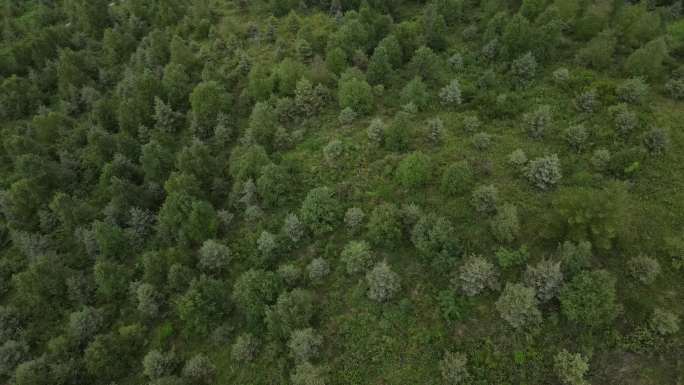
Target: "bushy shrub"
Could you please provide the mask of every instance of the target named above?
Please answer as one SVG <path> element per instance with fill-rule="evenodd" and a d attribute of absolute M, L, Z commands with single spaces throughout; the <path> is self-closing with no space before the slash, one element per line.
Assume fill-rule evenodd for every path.
<path fill-rule="evenodd" d="M 433 145 L 439 145 L 443 141 L 444 131 L 444 124 L 442 120 L 438 117 L 428 120 L 427 124 L 428 134 L 428 138 Z"/>
<path fill-rule="evenodd" d="M 330 272 L 330 267 L 328 262 L 323 258 L 319 257 L 312 260 L 307 267 L 309 278 L 312 282 L 316 283 L 320 283 Z"/>
<path fill-rule="evenodd" d="M 603 69 L 608 67 L 613 62 L 617 41 L 614 31 L 609 29 L 606 29 L 593 38 L 583 47 L 578 50 L 577 57 L 577 61 L 582 65 L 596 69 Z"/>
<path fill-rule="evenodd" d="M 347 228 L 352 234 L 357 233 L 361 228 L 365 219 L 365 215 L 364 211 L 360 208 L 356 207 L 352 207 L 347 210 L 345 214 L 344 221 Z"/>
<path fill-rule="evenodd" d="M 543 137 L 545 132 L 550 128 L 552 121 L 551 107 L 548 105 L 541 105 L 531 112 L 527 113 L 523 116 L 523 119 L 527 128 L 528 135 L 533 138 L 538 139 Z"/>
<path fill-rule="evenodd" d="M 505 204 L 502 208 L 498 210 L 494 217 L 490 220 L 489 224 L 492 234 L 497 241 L 505 243 L 507 242 L 511 242 L 518 236 L 520 229 L 517 206 L 510 204 Z"/>
<path fill-rule="evenodd" d="M 416 188 L 424 186 L 429 180 L 431 168 L 429 157 L 421 152 L 414 152 L 403 158 L 396 170 L 396 177 L 399 183 L 406 188 Z"/>
<path fill-rule="evenodd" d="M 481 213 L 492 214 L 496 213 L 499 199 L 498 190 L 495 186 L 491 185 L 482 185 L 473 190 L 472 194 L 471 203 L 477 212 Z"/>
<path fill-rule="evenodd" d="M 570 73 L 568 69 L 563 67 L 557 69 L 552 73 L 552 77 L 554 82 L 559 85 L 563 85 L 567 83 L 570 79 Z"/>
<path fill-rule="evenodd" d="M 587 359 L 578 353 L 571 353 L 564 349 L 556 354 L 554 358 L 554 371 L 562 383 L 568 385 L 584 385 L 588 382 L 583 378 L 589 369 Z"/>
<path fill-rule="evenodd" d="M 364 80 L 354 76 L 342 76 L 338 85 L 338 97 L 340 108 L 344 110 L 344 109 L 348 108 L 357 113 L 364 115 L 369 113 L 374 109 L 372 87 Z"/>
<path fill-rule="evenodd" d="M 474 180 L 473 172 L 470 166 L 465 162 L 451 163 L 444 171 L 441 180 L 441 189 L 443 193 L 452 196 L 460 195 L 468 191 Z"/>
<path fill-rule="evenodd" d="M 612 116 L 613 122 L 615 129 L 619 135 L 624 136 L 635 130 L 634 129 L 638 126 L 639 122 L 637 115 L 634 112 L 630 111 L 627 105 L 622 103 L 616 105 L 609 108 L 609 112 Z"/>
<path fill-rule="evenodd" d="M 0 376 L 5 377 L 10 377 L 14 374 L 14 369 L 21 363 L 26 361 L 29 357 L 29 348 L 25 343 L 12 340 L 5 340 L 0 347 Z"/>
<path fill-rule="evenodd" d="M 308 327 L 315 312 L 314 303 L 314 299 L 312 293 L 303 289 L 296 288 L 291 291 L 282 293 L 278 297 L 276 303 L 267 309 L 265 315 L 265 320 L 269 331 L 275 336 L 282 337 L 286 337 L 295 330 Z"/>
<path fill-rule="evenodd" d="M 318 367 L 308 362 L 303 362 L 295 366 L 294 370 L 290 378 L 293 385 L 323 385 L 327 384 L 324 373 L 324 368 Z"/>
<path fill-rule="evenodd" d="M 538 308 L 538 302 L 535 294 L 535 290 L 517 283 L 507 283 L 501 295 L 495 305 L 502 318 L 514 329 L 521 329 L 539 324 L 542 320 L 541 313 Z"/>
<path fill-rule="evenodd" d="M 644 136 L 643 142 L 646 148 L 650 154 L 655 155 L 661 155 L 669 148 L 670 144 L 670 136 L 668 131 L 660 127 L 652 127 Z"/>
<path fill-rule="evenodd" d="M 495 252 L 495 256 L 498 263 L 501 268 L 506 269 L 514 266 L 518 266 L 522 265 L 527 261 L 529 257 L 529 253 L 526 246 L 523 246 L 516 250 L 510 250 L 506 248 L 502 247 Z"/>
<path fill-rule="evenodd" d="M 679 324 L 680 320 L 678 316 L 670 311 L 659 308 L 656 308 L 653 313 L 649 321 L 649 325 L 654 331 L 660 335 L 664 336 L 676 334 L 679 330 Z"/>
<path fill-rule="evenodd" d="M 584 326 L 591 327 L 595 327 L 607 324 L 613 321 L 617 314 L 616 293 L 616 278 L 605 270 L 596 270 L 594 271 L 584 271 L 579 273 L 567 284 L 561 289 L 560 298 L 562 312 L 569 320 Z"/>
<path fill-rule="evenodd" d="M 439 366 L 442 378 L 445 384 L 450 385 L 456 385 L 464 383 L 469 378 L 469 374 L 467 368 L 467 357 L 463 353 L 446 352 L 439 364 Z"/>
<path fill-rule="evenodd" d="M 385 302 L 393 298 L 400 289 L 401 285 L 399 275 L 393 272 L 385 260 L 375 265 L 375 267 L 366 274 L 366 281 L 368 285 L 368 297 L 372 300 L 379 302 Z"/>
<path fill-rule="evenodd" d="M 276 249 L 278 245 L 277 244 L 276 236 L 270 232 L 263 230 L 256 242 L 257 246 L 257 249 L 261 255 L 264 260 L 270 260 L 273 256 Z"/>
<path fill-rule="evenodd" d="M 665 89 L 667 93 L 672 99 L 679 100 L 684 100 L 684 77 L 682 78 L 673 78 L 667 81 L 665 85 Z"/>
<path fill-rule="evenodd" d="M 583 124 L 577 124 L 570 127 L 566 129 L 564 133 L 565 139 L 569 146 L 577 152 L 581 152 L 584 148 L 589 138 L 589 133 Z"/>
<path fill-rule="evenodd" d="M 642 104 L 649 93 L 649 86 L 643 78 L 635 77 L 626 80 L 616 87 L 616 93 L 619 99 L 624 102 L 634 104 Z"/>
<path fill-rule="evenodd" d="M 206 355 L 200 353 L 194 356 L 187 361 L 184 366 L 182 372 L 183 377 L 187 378 L 193 384 L 211 384 L 216 374 L 216 367 Z"/>
<path fill-rule="evenodd" d="M 472 138 L 472 143 L 475 148 L 479 151 L 484 151 L 488 149 L 491 145 L 492 139 L 491 135 L 485 132 L 479 132 L 474 134 Z"/>
<path fill-rule="evenodd" d="M 640 281 L 645 284 L 652 284 L 660 273 L 661 269 L 660 265 L 656 259 L 651 257 L 641 255 L 641 256 L 630 258 L 627 262 L 627 267 L 632 277 Z"/>
<path fill-rule="evenodd" d="M 511 66 L 511 71 L 514 78 L 514 82 L 519 86 L 523 87 L 528 85 L 535 78 L 537 71 L 538 64 L 535 58 L 530 51 L 526 53 L 515 60 L 514 60 Z"/>
<path fill-rule="evenodd" d="M 331 231 L 337 223 L 339 203 L 335 198 L 332 191 L 326 187 L 319 187 L 310 190 L 302 204 L 300 211 L 300 219 L 315 235 L 319 235 Z"/>
<path fill-rule="evenodd" d="M 296 214 L 290 212 L 286 217 L 283 224 L 282 231 L 288 238 L 288 239 L 294 243 L 296 243 L 300 241 L 304 235 L 304 229 L 303 225 Z"/>
<path fill-rule="evenodd" d="M 576 243 L 570 241 L 566 241 L 559 246 L 558 251 L 562 264 L 564 270 L 567 274 L 572 275 L 589 266 L 592 253 L 592 247 L 591 243 L 587 241 L 583 241 Z"/>
<path fill-rule="evenodd" d="M 407 83 L 401 91 L 400 96 L 400 102 L 404 105 L 412 103 L 420 110 L 424 110 L 428 106 L 429 100 L 429 96 L 427 88 L 421 77 L 415 77 Z"/>
<path fill-rule="evenodd" d="M 481 125 L 481 121 L 480 120 L 477 116 L 473 115 L 468 115 L 463 118 L 463 127 L 466 132 L 470 133 L 475 131 L 479 129 Z"/>
<path fill-rule="evenodd" d="M 559 157 L 555 154 L 550 155 L 530 160 L 524 170 L 525 175 L 530 182 L 536 187 L 542 190 L 547 190 L 555 186 L 560 180 L 562 176 Z"/>
<path fill-rule="evenodd" d="M 575 104 L 578 110 L 582 112 L 589 113 L 596 112 L 600 105 L 599 97 L 597 91 L 594 89 L 590 89 L 581 93 L 577 96 L 575 100 Z"/>
<path fill-rule="evenodd" d="M 150 351 L 144 356 L 142 364 L 143 364 L 143 374 L 151 379 L 157 379 L 165 376 L 171 374 L 175 366 L 175 356 L 171 353 L 164 353 L 155 349 Z"/>
<path fill-rule="evenodd" d="M 135 293 L 137 304 L 137 309 L 143 316 L 153 318 L 158 314 L 160 305 L 159 303 L 161 295 L 156 287 L 148 283 L 142 283 L 137 286 Z"/>
<path fill-rule="evenodd" d="M 356 120 L 357 116 L 357 112 L 350 107 L 346 107 L 341 110 L 339 115 L 338 116 L 338 120 L 342 125 L 346 126 L 350 125 Z"/>
<path fill-rule="evenodd" d="M 463 56 L 458 52 L 457 52 L 452 55 L 451 55 L 447 61 L 448 66 L 449 65 L 450 69 L 457 72 L 462 70 L 464 66 Z"/>
<path fill-rule="evenodd" d="M 259 345 L 258 339 L 249 333 L 243 333 L 236 338 L 231 348 L 231 356 L 233 360 L 240 362 L 249 362 L 253 360 L 256 356 L 258 351 Z"/>
<path fill-rule="evenodd" d="M 323 341 L 322 337 L 311 328 L 293 330 L 287 344 L 291 355 L 296 362 L 300 363 L 309 361 L 317 356 Z"/>
<path fill-rule="evenodd" d="M 199 256 L 198 265 L 201 270 L 207 273 L 219 273 L 226 270 L 231 262 L 232 256 L 230 249 L 226 246 L 213 239 L 209 239 L 203 243 L 199 251 Z"/>
<path fill-rule="evenodd" d="M 413 228 L 411 234 L 411 241 L 423 257 L 436 262 L 448 261 L 460 255 L 461 252 L 458 240 L 454 235 L 454 229 L 452 223 L 446 218 L 434 215 L 422 215 Z"/>
<path fill-rule="evenodd" d="M 445 86 L 440 90 L 439 95 L 440 100 L 443 106 L 456 106 L 462 103 L 462 96 L 460 85 L 457 79 L 452 79 L 450 83 Z"/>
<path fill-rule="evenodd" d="M 373 144 L 378 146 L 382 144 L 384 139 L 385 125 L 380 118 L 374 118 L 371 122 L 367 129 L 367 134 L 369 141 Z"/>
<path fill-rule="evenodd" d="M 527 162 L 528 160 L 527 156 L 522 149 L 517 149 L 507 156 L 507 163 L 513 166 L 518 170 L 522 170 Z"/>
<path fill-rule="evenodd" d="M 461 289 L 466 296 L 473 296 L 479 294 L 485 290 L 498 290 L 499 286 L 498 279 L 498 274 L 495 269 L 494 265 L 482 257 L 478 256 L 472 256 L 465 260 L 459 270 L 457 275 L 452 282 L 455 286 Z"/>
<path fill-rule="evenodd" d="M 534 266 L 528 265 L 525 274 L 524 280 L 526 284 L 536 290 L 536 296 L 541 303 L 546 302 L 555 297 L 559 294 L 561 286 L 563 282 L 563 275 L 561 269 L 561 263 L 545 259 Z"/>
<path fill-rule="evenodd" d="M 354 274 L 365 271 L 371 267 L 373 263 L 373 257 L 371 249 L 367 242 L 363 241 L 350 241 L 345 246 L 341 253 L 340 258 L 341 262 L 346 265 L 346 270 L 348 274 Z"/>
<path fill-rule="evenodd" d="M 371 214 L 367 225 L 369 238 L 374 244 L 391 249 L 397 246 L 401 239 L 401 226 L 399 212 L 395 205 L 388 203 L 382 203 L 374 208 Z"/>
<path fill-rule="evenodd" d="M 323 149 L 324 157 L 328 164 L 335 165 L 341 162 L 345 152 L 346 148 L 345 144 L 339 139 L 332 139 Z"/>
<path fill-rule="evenodd" d="M 603 171 L 606 170 L 610 163 L 611 155 L 610 151 L 604 148 L 600 148 L 595 150 L 590 160 L 591 163 L 594 168 L 599 171 Z"/>
<path fill-rule="evenodd" d="M 97 334 L 100 329 L 104 326 L 104 315 L 101 310 L 87 306 L 81 309 L 81 310 L 73 312 L 69 315 L 68 328 L 68 333 L 77 341 L 81 343 L 86 342 Z"/>

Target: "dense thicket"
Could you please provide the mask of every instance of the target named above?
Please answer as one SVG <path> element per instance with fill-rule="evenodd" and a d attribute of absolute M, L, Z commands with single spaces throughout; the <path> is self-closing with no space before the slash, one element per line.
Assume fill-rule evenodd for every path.
<path fill-rule="evenodd" d="M 426 2 L 362 0 L 197 0 L 6 0 L 0 10 L 0 382 L 13 385 L 237 384 L 676 384 L 684 382 L 681 327 L 684 259 L 684 7 L 681 1 L 533 0 L 430 0 Z"/>

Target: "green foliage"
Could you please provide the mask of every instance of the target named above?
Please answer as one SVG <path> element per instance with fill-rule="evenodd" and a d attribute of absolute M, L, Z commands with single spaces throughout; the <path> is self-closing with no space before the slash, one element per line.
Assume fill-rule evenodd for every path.
<path fill-rule="evenodd" d="M 555 186 L 560 180 L 562 176 L 560 161 L 556 153 L 548 156 L 537 158 L 530 161 L 524 169 L 525 175 L 530 182 L 536 187 L 542 190 L 547 190 Z"/>
<path fill-rule="evenodd" d="M 504 204 L 497 212 L 490 221 L 490 227 L 492 234 L 498 241 L 503 243 L 512 241 L 517 238 L 520 230 L 520 226 L 517 207 L 511 204 Z"/>
<path fill-rule="evenodd" d="M 201 335 L 205 335 L 227 315 L 230 309 L 229 304 L 225 299 L 225 293 L 226 289 L 225 285 L 222 281 L 204 276 L 192 281 L 189 288 L 178 300 L 176 304 L 176 310 L 180 319 L 184 322 L 185 328 L 189 333 L 195 333 Z"/>
<path fill-rule="evenodd" d="M 499 286 L 498 278 L 498 274 L 493 264 L 492 264 L 482 257 L 473 255 L 467 258 L 460 267 L 457 274 L 452 281 L 453 285 L 459 288 L 468 296 L 474 296 L 481 293 L 485 290 L 498 290 Z"/>
<path fill-rule="evenodd" d="M 301 206 L 300 213 L 300 217 L 302 221 L 314 235 L 318 235 L 332 231 L 338 221 L 339 202 L 335 198 L 331 190 L 326 187 L 319 187 L 309 191 Z"/>
<path fill-rule="evenodd" d="M 294 289 L 294 290 L 280 294 L 275 304 L 271 306 L 266 310 L 265 319 L 269 332 L 276 336 L 283 338 L 287 337 L 295 330 L 305 328 L 309 326 L 315 311 L 313 300 L 313 294 L 308 291 L 301 289 Z"/>
<path fill-rule="evenodd" d="M 231 102 L 230 96 L 219 83 L 212 81 L 207 81 L 199 84 L 195 87 L 190 95 L 190 102 L 192 113 L 194 131 L 198 137 L 204 139 L 212 136 L 215 125 L 220 112 L 226 110 L 229 106 Z"/>
<path fill-rule="evenodd" d="M 275 274 L 267 271 L 251 269 L 241 274 L 234 283 L 232 295 L 233 300 L 250 322 L 255 323 L 262 320 L 268 306 L 275 301 L 279 286 Z"/>
<path fill-rule="evenodd" d="M 393 272 L 385 260 L 375 265 L 366 275 L 366 281 L 368 285 L 368 298 L 377 302 L 385 302 L 391 300 L 401 288 L 401 281 L 399 275 Z"/>
<path fill-rule="evenodd" d="M 664 69 L 664 63 L 669 57 L 667 45 L 663 38 L 658 38 L 647 43 L 642 47 L 636 50 L 629 56 L 625 62 L 625 69 L 630 75 L 637 76 L 644 76 L 650 79 L 658 79 L 662 76 Z"/>
<path fill-rule="evenodd" d="M 321 336 L 312 328 L 306 328 L 294 330 L 291 334 L 287 344 L 290 354 L 295 361 L 299 363 L 307 362 L 315 358 L 319 353 L 323 340 Z"/>
<path fill-rule="evenodd" d="M 563 315 L 572 321 L 582 326 L 593 328 L 606 325 L 612 322 L 617 315 L 616 292 L 615 286 L 617 281 L 614 276 L 605 270 L 579 272 L 571 281 L 562 288 L 560 295 L 561 308 Z"/>
<path fill-rule="evenodd" d="M 507 283 L 501 295 L 495 305 L 502 318 L 513 328 L 518 329 L 528 328 L 541 323 L 541 313 L 538 308 L 538 302 L 535 296 L 535 290 L 521 284 L 513 283 Z"/>
<path fill-rule="evenodd" d="M 346 244 L 340 255 L 341 262 L 345 264 L 347 273 L 350 274 L 354 274 L 367 271 L 373 264 L 373 257 L 372 250 L 366 241 L 351 241 Z"/>
<path fill-rule="evenodd" d="M 554 371 L 563 384 L 572 385 L 582 385 L 587 383 L 584 377 L 589 368 L 587 359 L 578 353 L 571 353 L 564 349 L 556 354 L 554 358 Z"/>
<path fill-rule="evenodd" d="M 462 194 L 469 190 L 474 180 L 474 175 L 471 167 L 466 162 L 459 162 L 449 165 L 444 171 L 441 181 L 441 188 L 442 192 L 448 195 L 453 196 L 461 195 Z"/>
<path fill-rule="evenodd" d="M 403 106 L 404 105 L 411 103 L 415 105 L 420 111 L 426 109 L 430 100 L 427 87 L 420 76 L 416 76 L 403 87 L 400 96 L 400 100 Z"/>
<path fill-rule="evenodd" d="M 338 86 L 338 95 L 339 105 L 341 109 L 350 108 L 355 112 L 361 114 L 367 114 L 373 111 L 373 95 L 371 87 L 365 80 L 350 75 L 341 77 Z"/>
<path fill-rule="evenodd" d="M 624 185 L 620 183 L 614 183 L 602 190 L 579 187 L 566 188 L 562 189 L 554 200 L 553 206 L 555 210 L 553 228 L 561 238 L 576 241 L 588 241 L 597 247 L 604 249 L 610 249 L 615 241 L 624 233 L 629 217 L 626 210 L 628 206 L 627 201 L 628 197 Z"/>
<path fill-rule="evenodd" d="M 367 226 L 368 232 L 368 236 L 373 243 L 384 248 L 396 248 L 401 240 L 402 233 L 400 223 L 399 211 L 396 206 L 390 203 L 382 203 L 374 208 L 370 215 Z"/>
<path fill-rule="evenodd" d="M 464 383 L 469 378 L 469 374 L 467 368 L 467 357 L 462 353 L 456 353 L 447 351 L 442 359 L 439 363 L 440 370 L 442 378 L 447 385 L 456 385 Z"/>
<path fill-rule="evenodd" d="M 403 158 L 396 171 L 396 177 L 400 184 L 407 188 L 416 188 L 424 186 L 429 181 L 430 175 L 430 164 L 429 157 L 421 152 L 414 152 Z"/>

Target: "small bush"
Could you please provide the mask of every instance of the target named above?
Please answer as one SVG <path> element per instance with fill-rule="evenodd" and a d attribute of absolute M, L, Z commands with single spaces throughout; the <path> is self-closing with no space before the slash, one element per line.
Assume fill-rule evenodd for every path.
<path fill-rule="evenodd" d="M 575 102 L 576 108 L 582 112 L 589 113 L 596 112 L 600 105 L 600 103 L 597 91 L 594 89 L 590 89 L 583 92 L 576 97 Z"/>
<path fill-rule="evenodd" d="M 657 260 L 651 257 L 644 256 L 632 257 L 627 262 L 627 267 L 632 277 L 640 281 L 645 284 L 652 284 L 660 273 L 661 269 L 660 265 Z"/>
<path fill-rule="evenodd" d="M 483 258 L 478 256 L 470 256 L 459 269 L 457 276 L 451 283 L 461 289 L 466 296 L 474 296 L 486 290 L 497 290 L 499 287 L 498 278 L 498 274 L 495 269 L 494 265 Z"/>
<path fill-rule="evenodd" d="M 560 180 L 562 176 L 559 157 L 555 154 L 553 154 L 548 156 L 537 158 L 528 163 L 524 171 L 527 178 L 534 186 L 542 190 L 547 190 L 555 186 Z"/>
<path fill-rule="evenodd" d="M 507 164 L 514 166 L 518 170 L 522 170 L 526 163 L 527 163 L 528 159 L 525 153 L 522 149 L 517 149 L 507 156 Z"/>
<path fill-rule="evenodd" d="M 631 78 L 624 81 L 616 88 L 616 92 L 618 99 L 624 102 L 634 104 L 642 104 L 649 93 L 649 85 L 645 82 L 643 78 L 635 77 L 636 78 Z"/>
<path fill-rule="evenodd" d="M 392 271 L 386 261 L 378 263 L 366 276 L 366 280 L 369 288 L 368 291 L 368 297 L 373 300 L 379 302 L 385 302 L 393 298 L 396 293 L 400 290 L 400 278 L 396 273 Z"/>
<path fill-rule="evenodd" d="M 252 361 L 256 357 L 259 347 L 259 342 L 256 337 L 249 333 L 243 333 L 237 337 L 231 349 L 231 356 L 233 360 L 240 362 L 248 362 Z"/>
<path fill-rule="evenodd" d="M 462 95 L 460 86 L 458 80 L 453 79 L 450 83 L 441 89 L 439 93 L 439 97 L 442 105 L 447 106 L 456 106 L 462 104 Z"/>
<path fill-rule="evenodd" d="M 404 105 L 411 103 L 415 105 L 419 110 L 424 110 L 428 106 L 429 100 L 429 95 L 426 86 L 421 77 L 414 77 L 411 81 L 407 83 L 400 93 L 400 100 L 403 106 Z"/>
<path fill-rule="evenodd" d="M 581 152 L 584 148 L 589 138 L 589 133 L 585 126 L 581 124 L 577 124 L 579 125 L 574 125 L 566 129 L 564 133 L 566 141 L 571 148 L 577 152 Z"/>
<path fill-rule="evenodd" d="M 380 118 L 374 118 L 371 122 L 367 129 L 367 135 L 370 142 L 371 143 L 379 147 L 383 142 L 384 138 L 385 125 Z"/>
<path fill-rule="evenodd" d="M 371 267 L 373 262 L 373 254 L 367 242 L 363 241 L 351 241 L 345 245 L 345 246 L 341 253 L 340 258 L 341 262 L 346 265 L 346 270 L 348 274 L 354 274 L 365 271 Z"/>
<path fill-rule="evenodd" d="M 464 354 L 460 353 L 446 352 L 439 364 L 441 375 L 445 384 L 450 385 L 456 385 L 464 383 L 469 378 L 469 374 L 467 368 L 467 358 Z"/>
<path fill-rule="evenodd" d="M 344 221 L 347 228 L 352 234 L 356 233 L 362 228 L 365 217 L 364 211 L 360 208 L 356 207 L 352 207 L 347 210 L 345 214 Z"/>
<path fill-rule="evenodd" d="M 644 136 L 644 144 L 649 153 L 653 155 L 661 155 L 669 148 L 670 144 L 670 137 L 669 132 L 665 129 L 658 127 L 654 127 L 647 132 Z"/>
<path fill-rule="evenodd" d="M 291 355 L 296 362 L 300 363 L 309 361 L 317 356 L 323 341 L 321 336 L 311 328 L 302 329 L 294 330 L 291 334 L 287 344 Z"/>
<path fill-rule="evenodd" d="M 444 171 L 441 182 L 441 189 L 444 194 L 451 196 L 455 196 L 460 195 L 468 191 L 474 180 L 473 172 L 470 166 L 465 162 L 457 162 L 448 166 Z"/>
<path fill-rule="evenodd" d="M 523 119 L 527 128 L 528 135 L 533 138 L 538 139 L 543 137 L 545 132 L 550 128 L 552 120 L 551 107 L 547 105 L 542 105 L 533 111 L 524 115 Z"/>
<path fill-rule="evenodd" d="M 477 212 L 482 213 L 488 214 L 492 214 L 496 213 L 499 199 L 498 190 L 495 186 L 491 185 L 483 185 L 478 187 L 474 190 L 472 194 L 471 203 L 474 207 Z"/>
<path fill-rule="evenodd" d="M 399 183 L 406 188 L 415 188 L 424 186 L 429 180 L 431 170 L 429 157 L 421 152 L 413 152 L 404 158 L 399 165 L 396 172 L 396 177 Z"/>
<path fill-rule="evenodd" d="M 497 241 L 506 243 L 511 242 L 518 236 L 520 230 L 520 226 L 517 207 L 511 204 L 505 204 L 494 216 L 489 223 L 492 234 Z"/>
<path fill-rule="evenodd" d="M 501 247 L 495 252 L 495 256 L 500 267 L 506 269 L 511 267 L 523 265 L 527 261 L 529 257 L 529 253 L 525 245 L 516 250 L 510 250 L 506 248 Z"/>
<path fill-rule="evenodd" d="M 492 139 L 491 135 L 485 132 L 479 132 L 472 136 L 472 143 L 475 148 L 479 151 L 484 151 L 488 149 L 491 145 Z"/>
<path fill-rule="evenodd" d="M 514 329 L 521 329 L 539 324 L 542 320 L 541 313 L 538 308 L 538 302 L 536 298 L 534 289 L 515 283 L 507 283 L 501 295 L 495 305 L 502 318 Z"/>
<path fill-rule="evenodd" d="M 312 282 L 316 283 L 320 283 L 330 272 L 330 267 L 327 261 L 323 258 L 319 257 L 312 260 L 310 264 L 307 267 L 309 278 Z"/>
<path fill-rule="evenodd" d="M 637 116 L 634 112 L 630 111 L 627 105 L 622 103 L 616 105 L 609 108 L 609 112 L 612 116 L 614 128 L 619 135 L 624 137 L 638 127 L 639 121 Z"/>
<path fill-rule="evenodd" d="M 657 333 L 662 336 L 666 336 L 676 334 L 679 330 L 679 324 L 680 320 L 677 315 L 669 311 L 660 308 L 656 308 L 653 313 L 649 321 L 649 326 Z"/>
<path fill-rule="evenodd" d="M 538 64 L 535 58 L 530 51 L 512 62 L 511 71 L 514 78 L 514 82 L 519 86 L 525 86 L 529 85 L 535 77 L 537 73 Z"/>
<path fill-rule="evenodd" d="M 578 353 L 571 353 L 564 349 L 558 352 L 554 358 L 554 371 L 563 384 L 570 385 L 583 385 L 587 384 L 586 380 L 583 378 L 589 369 L 588 360 Z"/>
<path fill-rule="evenodd" d="M 554 262 L 550 260 L 542 260 L 536 265 L 527 267 L 524 282 L 530 287 L 536 288 L 536 296 L 541 303 L 546 302 L 555 297 L 559 294 L 561 286 L 563 282 L 563 276 L 560 262 Z"/>

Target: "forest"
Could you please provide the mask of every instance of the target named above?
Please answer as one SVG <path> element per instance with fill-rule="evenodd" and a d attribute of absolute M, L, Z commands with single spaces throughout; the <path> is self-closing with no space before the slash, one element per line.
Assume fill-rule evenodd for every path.
<path fill-rule="evenodd" d="M 684 385 L 684 64 L 684 0 L 3 0 L 0 52 L 0 383 L 10 385 L 590 385 Z"/>

